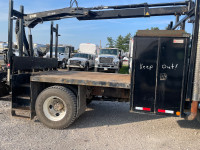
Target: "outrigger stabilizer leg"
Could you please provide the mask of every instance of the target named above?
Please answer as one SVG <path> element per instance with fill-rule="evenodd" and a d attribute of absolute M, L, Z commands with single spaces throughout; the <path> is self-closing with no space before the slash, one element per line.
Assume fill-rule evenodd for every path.
<path fill-rule="evenodd" d="M 191 112 L 189 116 L 188 115 L 187 120 L 195 120 L 197 118 L 198 104 L 200 102 L 196 101 L 192 101 L 191 106 Z"/>
<path fill-rule="evenodd" d="M 194 41 L 198 41 L 191 44 L 193 44 L 192 48 L 196 50 L 196 58 L 195 67 L 194 76 L 193 89 L 192 100 L 193 100 L 191 104 L 191 113 L 188 117 L 187 119 L 189 120 L 193 120 L 197 118 L 198 110 L 198 106 L 200 99 L 199 90 L 200 92 L 200 83 L 199 79 L 200 75 L 199 73 L 200 69 L 200 40 L 199 42 L 200 34 L 200 27 L 199 29 L 200 21 L 199 13 L 200 11 L 199 7 L 200 5 L 200 0 L 196 0 L 195 15 L 195 19 L 194 36 L 193 34 Z"/>

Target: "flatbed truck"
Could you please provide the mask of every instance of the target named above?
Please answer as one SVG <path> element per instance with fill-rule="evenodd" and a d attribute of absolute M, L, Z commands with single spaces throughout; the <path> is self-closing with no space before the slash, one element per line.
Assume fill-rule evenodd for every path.
<path fill-rule="evenodd" d="M 199 23 L 199 0 L 195 3 L 191 1 L 172 3 L 124 5 L 120 6 L 112 6 L 87 8 L 72 7 L 61 9 L 30 14 L 24 14 L 24 9 L 22 5 L 19 12 L 13 9 L 13 0 L 10 0 L 9 15 L 8 49 L 7 60 L 8 59 L 6 80 L 2 80 L 11 88 L 12 103 L 11 114 L 15 116 L 27 117 L 32 119 L 37 115 L 38 119 L 49 128 L 60 129 L 66 128 L 85 111 L 87 103 L 95 97 L 100 97 L 113 98 L 120 101 L 130 102 L 130 112 L 136 112 L 185 117 L 185 108 L 190 107 L 192 100 L 192 89 L 195 71 L 194 67 L 196 58 Z M 30 56 L 23 56 L 23 47 L 25 38 L 24 27 L 32 28 L 41 22 L 74 17 L 80 20 L 87 20 L 142 17 L 161 16 L 164 15 L 176 15 L 176 21 L 175 25 L 171 22 L 166 31 L 152 32 L 146 33 L 140 32 L 135 37 L 133 57 L 131 74 L 127 75 L 117 74 L 111 74 L 91 72 L 57 71 L 57 58 L 37 58 L 32 56 L 32 34 L 29 35 L 29 47 L 26 46 L 25 50 L 29 51 Z M 18 30 L 19 48 L 19 56 L 12 56 L 12 37 L 13 20 L 17 18 L 19 22 Z M 190 50 L 190 35 L 184 32 L 185 23 L 189 19 L 195 24 L 192 46 Z M 20 111 L 28 111 L 30 115 L 26 116 L 20 115 Z M 173 31 L 179 26 L 184 30 L 178 31 Z M 182 20 L 177 19 L 181 15 L 186 15 Z"/>

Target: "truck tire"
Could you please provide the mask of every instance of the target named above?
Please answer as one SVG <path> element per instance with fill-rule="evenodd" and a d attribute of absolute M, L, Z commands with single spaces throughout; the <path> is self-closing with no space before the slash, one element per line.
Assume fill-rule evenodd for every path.
<path fill-rule="evenodd" d="M 66 128 L 71 124 L 73 123 L 76 118 L 77 108 L 76 96 L 75 95 L 71 90 L 65 87 L 61 86 L 52 86 L 42 91 L 37 98 L 35 106 L 36 114 L 39 120 L 40 121 L 45 125 L 50 128 L 55 129 L 62 129 Z"/>
<path fill-rule="evenodd" d="M 98 72 L 99 71 L 98 68 L 94 67 L 94 72 Z"/>
<path fill-rule="evenodd" d="M 68 66 L 68 71 L 71 71 L 73 69 L 69 67 Z"/>
<path fill-rule="evenodd" d="M 119 69 L 117 69 L 116 68 L 115 73 L 119 73 Z"/>
<path fill-rule="evenodd" d="M 119 65 L 120 70 L 121 69 L 123 64 L 123 62 L 120 62 Z"/>
<path fill-rule="evenodd" d="M 84 71 L 89 71 L 89 65 L 88 62 L 85 66 Z"/>
<path fill-rule="evenodd" d="M 61 66 L 59 66 L 63 69 L 66 69 L 67 61 L 66 59 L 63 59 L 61 63 Z"/>

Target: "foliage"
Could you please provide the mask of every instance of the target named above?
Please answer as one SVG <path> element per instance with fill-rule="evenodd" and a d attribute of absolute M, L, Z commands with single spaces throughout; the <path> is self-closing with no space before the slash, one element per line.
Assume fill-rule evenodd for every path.
<path fill-rule="evenodd" d="M 151 29 L 147 28 L 146 30 L 159 30 L 159 28 L 157 27 L 151 27 Z"/>
<path fill-rule="evenodd" d="M 124 50 L 126 52 L 128 52 L 129 48 L 129 42 L 131 37 L 132 37 L 131 33 L 128 33 L 127 35 L 123 37 L 122 35 L 119 35 L 115 41 L 112 37 L 107 37 L 108 44 L 107 45 L 108 48 L 118 48 Z"/>
<path fill-rule="evenodd" d="M 122 35 L 119 35 L 115 41 L 112 37 L 107 37 L 107 42 L 108 40 L 107 47 L 110 48 L 118 48 L 124 50 L 124 52 L 128 52 L 129 50 L 129 42 L 131 37 L 132 37 L 131 33 L 128 33 L 127 35 L 123 37 Z M 159 27 L 152 27 L 150 29 L 148 28 L 145 30 L 160 30 Z"/>
<path fill-rule="evenodd" d="M 108 44 L 107 45 L 108 48 L 114 48 L 115 46 L 115 42 L 112 37 L 107 37 Z"/>
<path fill-rule="evenodd" d="M 130 67 L 123 65 L 119 72 L 121 74 L 129 74 L 129 68 Z"/>
<path fill-rule="evenodd" d="M 119 35 L 116 41 L 115 47 L 121 49 L 125 50 L 124 49 L 124 38 L 121 36 L 123 35 Z"/>

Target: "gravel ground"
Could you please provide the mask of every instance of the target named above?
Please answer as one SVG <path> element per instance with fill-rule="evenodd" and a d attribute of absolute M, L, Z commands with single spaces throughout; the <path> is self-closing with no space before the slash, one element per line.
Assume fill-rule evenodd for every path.
<path fill-rule="evenodd" d="M 143 114 L 129 113 L 129 103 L 107 102 L 99 102 L 95 101 L 90 104 L 86 112 L 67 129 L 63 130 L 57 130 L 49 129 L 44 126 L 36 119 L 31 121 L 26 119 L 13 118 L 10 114 L 10 102 L 6 102 L 0 101 L 0 150 L 26 150 L 30 149 L 37 150 L 47 150 L 45 149 L 54 150 L 105 150 L 116 150 L 143 149 L 141 150 L 150 149 L 179 149 L 183 150 L 190 149 L 200 149 L 200 125 L 197 121 L 187 122 L 180 118 L 166 117 Z"/>

